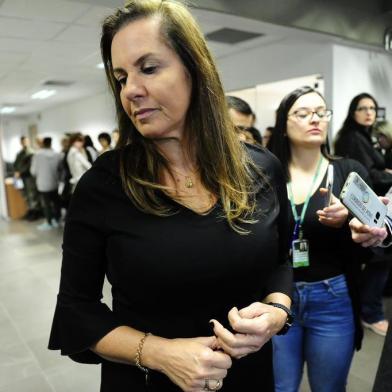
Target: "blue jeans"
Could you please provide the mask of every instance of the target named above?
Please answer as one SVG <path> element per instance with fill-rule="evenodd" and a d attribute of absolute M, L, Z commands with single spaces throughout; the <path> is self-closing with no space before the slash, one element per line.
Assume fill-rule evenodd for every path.
<path fill-rule="evenodd" d="M 301 382 L 304 364 L 306 361 L 310 386 L 313 392 L 340 392 L 345 391 L 348 374 L 354 351 L 354 338 L 355 330 L 352 306 L 344 276 L 340 275 L 323 281 L 309 283 L 305 282 L 296 282 L 294 288 L 292 309 L 294 317 L 294 323 L 286 335 L 273 337 L 274 372 L 276 392 L 297 392 Z"/>

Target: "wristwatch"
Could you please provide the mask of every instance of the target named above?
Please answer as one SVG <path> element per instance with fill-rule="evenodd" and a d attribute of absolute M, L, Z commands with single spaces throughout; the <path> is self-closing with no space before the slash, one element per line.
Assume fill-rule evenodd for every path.
<path fill-rule="evenodd" d="M 287 318 L 285 323 L 281 330 L 275 335 L 282 335 L 286 334 L 288 330 L 289 330 L 293 323 L 293 316 L 291 310 L 285 306 L 279 303 L 270 302 L 267 304 L 281 309 L 287 313 Z"/>

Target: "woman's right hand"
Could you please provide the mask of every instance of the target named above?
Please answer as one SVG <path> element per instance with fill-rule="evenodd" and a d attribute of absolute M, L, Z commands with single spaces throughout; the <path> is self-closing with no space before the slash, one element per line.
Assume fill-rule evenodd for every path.
<path fill-rule="evenodd" d="M 157 364 L 153 368 L 162 372 L 174 383 L 180 387 L 184 392 L 200 392 L 205 390 L 206 382 L 213 388 L 220 382 L 220 388 L 227 373 L 232 364 L 230 356 L 220 351 L 214 351 L 217 347 L 217 338 L 213 336 L 211 337 L 183 338 L 173 339 L 161 339 L 156 346 L 154 362 Z M 147 361 L 147 353 L 150 352 L 153 344 L 154 337 L 150 338 L 146 342 L 143 351 L 143 356 Z M 145 362 L 145 366 L 149 365 L 150 360 Z"/>
<path fill-rule="evenodd" d="M 353 218 L 349 223 L 350 228 L 353 241 L 359 244 L 364 247 L 375 247 L 381 245 L 388 235 L 388 232 L 385 226 L 381 228 L 377 227 L 370 227 L 360 222 L 357 218 Z M 389 199 L 386 197 L 379 196 L 378 199 L 386 205 L 390 204 L 389 203 Z"/>

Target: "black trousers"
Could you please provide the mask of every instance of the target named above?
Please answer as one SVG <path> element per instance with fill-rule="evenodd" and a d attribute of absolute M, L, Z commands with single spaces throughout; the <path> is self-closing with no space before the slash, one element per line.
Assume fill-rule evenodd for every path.
<path fill-rule="evenodd" d="M 40 192 L 41 201 L 44 212 L 45 218 L 50 225 L 53 219 L 59 221 L 61 214 L 60 199 L 57 190 L 47 192 Z"/>
<path fill-rule="evenodd" d="M 392 368 L 391 364 L 392 358 L 392 319 L 390 319 L 389 322 L 390 323 L 386 338 L 385 337 L 384 345 L 375 380 L 375 382 L 372 392 L 388 392 L 392 391 Z"/>

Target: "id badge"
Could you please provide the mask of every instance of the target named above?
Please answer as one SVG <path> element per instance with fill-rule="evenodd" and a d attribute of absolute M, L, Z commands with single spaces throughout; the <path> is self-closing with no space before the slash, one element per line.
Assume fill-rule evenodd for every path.
<path fill-rule="evenodd" d="M 308 240 L 304 239 L 298 239 L 293 241 L 292 242 L 292 252 L 293 264 L 293 268 L 304 267 L 310 266 L 309 265 L 309 244 Z"/>

